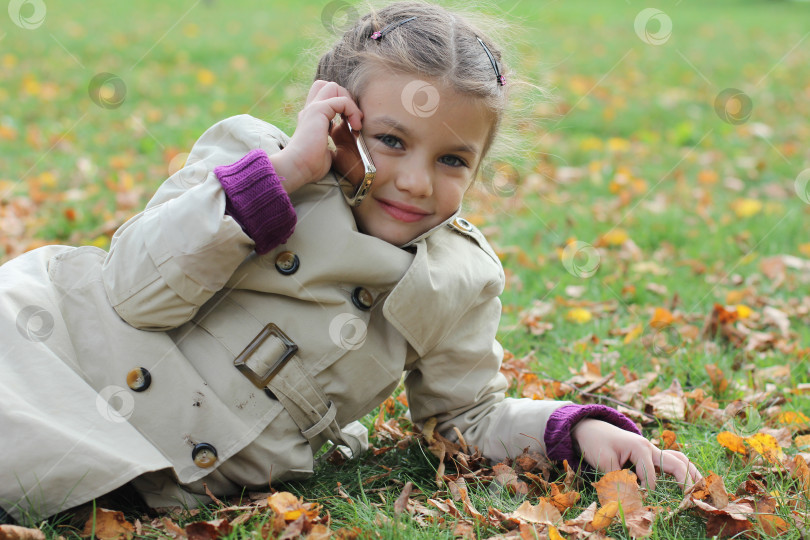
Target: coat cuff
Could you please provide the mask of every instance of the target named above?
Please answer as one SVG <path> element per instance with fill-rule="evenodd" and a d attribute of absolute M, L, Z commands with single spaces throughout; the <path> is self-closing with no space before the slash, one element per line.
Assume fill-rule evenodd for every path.
<path fill-rule="evenodd" d="M 575 467 L 580 464 L 581 458 L 572 435 L 572 431 L 577 422 L 585 418 L 592 418 L 604 421 L 622 429 L 641 435 L 640 431 L 633 421 L 613 408 L 603 405 L 596 404 L 584 405 L 571 404 L 556 409 L 549 417 L 544 435 L 547 457 L 552 460 L 561 461 L 566 459 L 571 467 Z M 583 461 L 582 468 L 590 468 Z"/>
<path fill-rule="evenodd" d="M 256 254 L 261 255 L 286 242 L 293 232 L 296 224 L 296 214 L 288 195 L 281 184 L 283 178 L 277 175 L 266 153 L 260 149 L 255 149 L 233 164 L 216 167 L 214 171 L 226 195 L 226 215 L 232 216 L 240 225 L 246 234 L 254 241 Z"/>

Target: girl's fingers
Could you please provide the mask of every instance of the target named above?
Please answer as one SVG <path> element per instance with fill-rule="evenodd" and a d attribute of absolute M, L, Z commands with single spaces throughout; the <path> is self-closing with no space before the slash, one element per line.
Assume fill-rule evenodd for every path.
<path fill-rule="evenodd" d="M 336 109 L 329 118 L 330 121 L 335 114 L 342 113 L 348 120 L 353 129 L 358 130 L 361 128 L 362 113 L 358 106 L 348 91 L 343 87 L 334 82 L 318 81 L 323 83 L 315 93 L 312 101 L 327 101 L 339 97 L 345 98 L 340 109 Z M 309 94 L 312 95 L 314 88 L 314 84 Z"/>
<path fill-rule="evenodd" d="M 635 461 L 636 473 L 642 481 L 642 485 L 646 487 L 651 491 L 655 489 L 656 481 L 656 474 L 652 455 L 650 451 L 646 449 L 644 449 L 641 454 L 640 458 Z M 654 451 L 658 451 L 656 448 Z"/>
<path fill-rule="evenodd" d="M 309 105 L 315 98 L 322 88 L 328 84 L 328 81 L 320 80 L 316 80 L 312 85 L 309 91 L 306 101 L 305 105 Z"/>
<path fill-rule="evenodd" d="M 690 462 L 686 456 L 680 452 L 669 450 L 665 450 L 662 454 L 662 471 L 675 477 L 676 481 L 681 485 L 684 490 L 690 487 L 702 477 L 694 464 Z"/>

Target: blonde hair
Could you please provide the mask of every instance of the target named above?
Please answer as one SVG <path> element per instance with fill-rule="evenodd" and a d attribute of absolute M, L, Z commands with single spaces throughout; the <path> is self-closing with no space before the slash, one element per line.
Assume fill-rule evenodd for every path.
<path fill-rule="evenodd" d="M 419 1 L 400 1 L 371 11 L 357 20 L 327 52 L 320 57 L 314 79 L 333 81 L 344 87 L 356 99 L 362 94 L 372 72 L 383 68 L 399 73 L 413 74 L 433 79 L 445 87 L 466 96 L 479 99 L 492 118 L 492 126 L 481 156 L 486 156 L 499 129 L 507 108 L 512 72 L 497 43 L 469 20 L 473 18 L 468 14 L 462 15 L 458 10 L 450 11 L 438 5 Z M 391 23 L 398 23 L 415 15 L 416 19 L 391 29 L 379 40 L 371 39 L 372 32 L 381 30 Z M 506 86 L 499 85 L 491 60 L 477 38 L 484 42 L 497 63 L 499 73 L 506 78 Z"/>

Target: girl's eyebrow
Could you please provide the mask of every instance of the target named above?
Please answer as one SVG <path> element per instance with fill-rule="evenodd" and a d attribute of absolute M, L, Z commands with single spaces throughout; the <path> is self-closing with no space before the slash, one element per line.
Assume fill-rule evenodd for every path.
<path fill-rule="evenodd" d="M 383 116 L 377 117 L 370 120 L 371 123 L 377 123 L 389 128 L 397 130 L 407 137 L 411 137 L 411 134 L 407 128 L 397 120 L 390 116 L 385 115 Z M 468 144 L 463 144 L 447 150 L 451 152 L 464 152 L 477 155 L 478 151 L 477 146 Z"/>

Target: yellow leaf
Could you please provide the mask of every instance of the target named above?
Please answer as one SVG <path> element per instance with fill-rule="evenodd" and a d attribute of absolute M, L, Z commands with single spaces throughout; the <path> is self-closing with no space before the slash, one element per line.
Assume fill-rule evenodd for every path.
<path fill-rule="evenodd" d="M 810 435 L 799 435 L 794 439 L 794 443 L 797 448 L 802 449 L 806 448 L 810 448 Z"/>
<path fill-rule="evenodd" d="M 596 530 L 600 530 L 609 526 L 618 512 L 619 505 L 617 501 L 612 501 L 598 509 L 590 525 Z"/>
<path fill-rule="evenodd" d="M 746 305 L 740 304 L 735 305 L 737 313 L 740 319 L 744 319 L 749 317 L 752 313 L 752 309 Z"/>
<path fill-rule="evenodd" d="M 802 243 L 804 244 L 800 244 L 798 249 L 800 254 L 806 257 L 810 257 L 810 243 Z"/>
<path fill-rule="evenodd" d="M 633 341 L 641 335 L 643 331 L 643 327 L 639 324 L 634 326 L 625 336 L 623 342 L 625 344 L 631 343 Z"/>
<path fill-rule="evenodd" d="M 745 438 L 745 442 L 749 444 L 754 450 L 765 458 L 767 462 L 776 463 L 784 455 L 776 439 L 771 435 L 763 433 L 757 433 L 753 435 Z"/>
<path fill-rule="evenodd" d="M 620 246 L 629 238 L 628 234 L 625 230 L 620 228 L 616 228 L 609 231 L 600 237 L 596 245 L 616 246 Z"/>
<path fill-rule="evenodd" d="M 728 431 L 723 431 L 717 435 L 717 440 L 720 445 L 734 452 L 744 455 L 746 454 L 745 446 L 744 446 L 742 437 Z"/>
<path fill-rule="evenodd" d="M 197 75 L 197 79 L 200 84 L 204 86 L 209 86 L 215 82 L 216 78 L 213 72 L 207 69 L 203 68 L 198 70 Z"/>
<path fill-rule="evenodd" d="M 739 218 L 747 218 L 758 214 L 762 209 L 762 202 L 756 199 L 744 198 L 742 199 L 738 199 L 731 203 L 731 207 L 735 214 Z"/>
<path fill-rule="evenodd" d="M 557 529 L 552 525 L 548 525 L 548 532 L 550 540 L 565 540 L 559 533 Z"/>
<path fill-rule="evenodd" d="M 796 411 L 787 411 L 779 414 L 777 418 L 780 423 L 788 425 L 788 426 L 801 427 L 807 426 L 810 420 L 807 416 L 800 412 Z"/>
<path fill-rule="evenodd" d="M 592 320 L 592 313 L 584 308 L 575 308 L 570 310 L 566 313 L 565 318 L 567 321 L 579 324 L 583 324 L 588 322 Z"/>
<path fill-rule="evenodd" d="M 580 149 L 584 151 L 601 150 L 603 146 L 602 140 L 592 136 L 587 137 L 580 142 Z"/>
<path fill-rule="evenodd" d="M 630 148 L 630 142 L 626 139 L 613 137 L 608 140 L 608 150 L 616 152 L 625 151 Z"/>
<path fill-rule="evenodd" d="M 11 69 L 17 65 L 17 58 L 13 54 L 7 53 L 2 56 L 2 64 L 4 68 Z"/>

